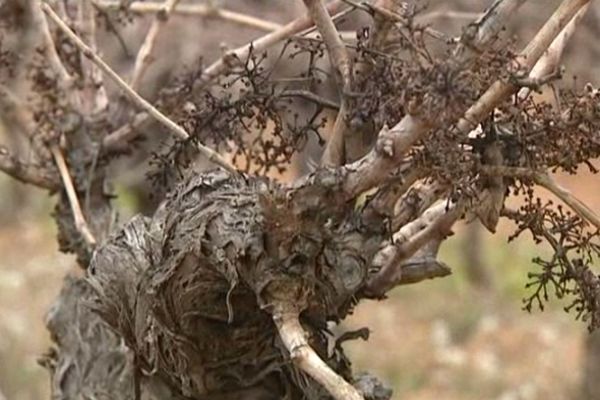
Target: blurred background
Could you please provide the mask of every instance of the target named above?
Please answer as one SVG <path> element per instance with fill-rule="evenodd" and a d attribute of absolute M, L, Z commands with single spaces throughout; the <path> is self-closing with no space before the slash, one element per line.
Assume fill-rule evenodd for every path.
<path fill-rule="evenodd" d="M 396 288 L 385 301 L 362 303 L 345 323 L 346 328 L 370 327 L 371 333 L 368 342 L 354 341 L 346 344 L 357 371 L 368 369 L 394 387 L 396 399 L 465 399 L 527 400 L 600 399 L 600 392 L 584 386 L 586 371 L 593 377 L 594 367 L 600 371 L 600 358 L 585 325 L 562 311 L 566 303 L 554 300 L 543 313 L 536 310 L 530 314 L 522 310 L 527 272 L 536 268 L 530 258 L 548 250 L 536 246 L 525 236 L 509 244 L 506 239 L 514 227 L 503 224 L 496 235 L 491 235 L 476 223 L 458 226 L 453 237 L 442 246 L 442 260 L 453 268 L 453 274 L 447 278 Z M 45 192 L 24 186 L 0 174 L 0 399 L 21 400 L 48 399 L 48 376 L 35 360 L 49 348 L 50 341 L 44 325 L 44 317 L 60 289 L 65 273 L 78 273 L 74 258 L 59 253 L 51 213 L 54 201 Z M 160 82 L 177 68 L 168 60 L 193 60 L 200 54 L 210 61 L 218 56 L 223 46 L 232 48 L 265 33 L 260 30 L 198 16 L 175 16 L 169 23 L 169 28 L 159 39 L 160 57 L 147 74 L 148 82 Z M 600 69 L 600 5 L 596 2 L 568 47 L 563 63 L 568 68 L 564 83 L 569 85 L 575 75 L 579 86 L 598 77 Z M 486 2 L 431 0 L 421 20 L 454 35 L 459 34 L 461 25 L 476 18 Z M 214 2 L 216 6 L 248 13 L 279 23 L 289 21 L 302 12 L 301 1 L 277 0 L 226 0 Z M 559 2 L 554 0 L 530 0 L 521 10 L 508 30 L 521 43 L 527 42 Z M 600 209 L 600 178 L 583 170 L 579 176 L 558 175 L 557 180 L 599 213 Z M 140 179 L 131 168 L 117 184 L 122 221 L 142 208 L 145 200 L 131 182 Z M 126 75 L 131 60 L 110 36 L 103 42 L 107 59 Z M 126 45 L 136 51 L 152 19 L 147 16 L 122 31 Z M 0 143 L 15 143 L 15 139 L 0 124 Z M 361 17 L 349 17 L 348 26 L 360 26 Z M 146 96 L 153 97 L 152 85 L 144 85 Z M 141 159 L 136 164 L 142 171 L 147 160 Z M 293 171 L 281 179 L 293 177 Z M 551 196 L 540 191 L 542 198 Z"/>

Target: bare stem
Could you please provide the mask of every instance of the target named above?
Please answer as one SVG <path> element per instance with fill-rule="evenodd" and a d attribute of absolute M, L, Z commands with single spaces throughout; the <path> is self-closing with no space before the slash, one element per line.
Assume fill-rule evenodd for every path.
<path fill-rule="evenodd" d="M 448 204 L 448 201 L 442 201 L 426 210 L 420 217 L 405 225 L 393 235 L 393 242 L 386 245 L 375 255 L 372 265 L 380 270 L 368 280 L 366 287 L 367 292 L 376 295 L 382 295 L 401 281 L 403 263 L 418 251 L 433 240 L 440 240 L 446 236 L 451 226 L 460 217 L 464 204 Z"/>
<path fill-rule="evenodd" d="M 128 146 L 128 141 L 135 138 L 138 134 L 139 130 L 149 121 L 148 114 L 144 112 L 136 114 L 133 120 L 127 123 L 103 138 L 102 145 L 105 150 L 112 151 L 126 150 Z"/>
<path fill-rule="evenodd" d="M 206 68 L 203 72 L 202 80 L 206 83 L 210 82 L 218 76 L 227 72 L 233 64 L 234 66 L 237 60 L 243 60 L 247 58 L 251 51 L 260 52 L 312 26 L 313 22 L 309 16 L 305 16 L 299 18 L 268 34 L 254 41 L 250 44 L 244 45 L 236 49 L 229 51 L 221 58 Z M 337 0 L 330 3 L 327 7 L 328 13 L 334 13 L 344 4 L 339 0 Z"/>
<path fill-rule="evenodd" d="M 322 158 L 322 165 L 331 166 L 337 166 L 341 165 L 345 162 L 344 147 L 345 142 L 344 137 L 348 129 L 346 122 L 348 110 L 348 105 L 346 99 L 346 94 L 351 90 L 352 65 L 349 55 L 337 29 L 322 0 L 303 0 L 306 6 L 312 19 L 317 27 L 327 47 L 329 59 L 335 73 L 336 80 L 342 92 L 342 105 L 337 115 L 331 135 Z"/>
<path fill-rule="evenodd" d="M 349 196 L 354 196 L 378 184 L 401 160 L 404 153 L 432 127 L 422 116 L 408 114 L 392 128 L 384 127 L 379 134 L 375 148 L 361 159 L 347 166 L 349 171 L 346 183 L 346 190 Z M 470 40 L 472 46 L 486 46 L 500 30 L 505 22 L 525 0 L 498 0 L 478 21 L 476 25 L 478 29 Z M 460 57 L 463 60 L 476 55 L 473 51 L 464 51 Z"/>
<path fill-rule="evenodd" d="M 156 15 L 142 45 L 139 50 L 135 60 L 134 69 L 130 85 L 133 90 L 137 90 L 142 78 L 152 61 L 152 53 L 161 30 L 167 25 L 169 17 L 179 0 L 165 0 L 163 7 Z"/>
<path fill-rule="evenodd" d="M 52 9 L 48 4 L 44 3 L 42 6 L 43 11 L 50 17 L 72 42 L 79 48 L 83 55 L 91 60 L 122 89 L 125 93 L 134 103 L 167 128 L 176 136 L 184 141 L 189 138 L 189 134 L 180 126 L 166 116 L 141 96 L 134 90 L 115 72 L 88 46 L 68 27 Z M 213 150 L 198 143 L 197 148 L 201 154 L 205 156 L 210 161 L 233 173 L 237 172 L 226 160 Z"/>
<path fill-rule="evenodd" d="M 274 31 L 280 29 L 282 25 L 274 22 L 265 20 L 245 14 L 236 12 L 221 8 L 216 8 L 201 4 L 177 4 L 173 9 L 172 13 L 182 15 L 186 15 L 213 18 L 218 18 L 229 21 L 260 30 L 268 32 Z M 128 10 L 137 13 L 160 13 L 164 8 L 164 4 L 157 2 L 148 2 L 134 1 L 128 5 Z M 118 10 L 123 4 L 117 0 L 100 0 L 94 2 L 100 9 L 109 9 Z"/>
<path fill-rule="evenodd" d="M 46 58 L 55 74 L 57 75 L 58 82 L 61 88 L 69 92 L 73 83 L 73 78 L 66 69 L 59 57 L 46 19 L 42 10 L 46 5 L 36 0 L 28 0 L 28 4 L 31 8 L 33 24 L 37 25 L 41 31 L 44 43 L 44 51 Z"/>
<path fill-rule="evenodd" d="M 374 149 L 361 159 L 344 167 L 347 172 L 345 183 L 345 191 L 348 197 L 353 197 L 375 186 L 385 180 L 387 176 L 401 161 L 405 152 L 431 129 L 435 127 L 422 116 L 407 114 L 402 120 L 391 129 L 386 127 L 380 132 Z M 554 39 L 575 15 L 590 0 L 564 0 L 559 7 L 521 54 L 522 62 L 520 66 L 529 71 Z M 457 127 L 460 131 L 467 133 L 477 125 L 496 106 L 517 90 L 515 86 L 502 80 L 493 84 L 465 114 L 464 118 L 458 122 Z M 485 34 L 475 34 L 474 37 L 489 40 L 494 37 L 493 33 L 494 29 L 500 29 L 502 25 L 499 21 L 486 19 L 481 26 L 486 28 Z M 504 12 L 492 14 L 497 18 L 510 16 Z M 474 44 L 481 46 L 486 44 L 475 40 Z"/>
<path fill-rule="evenodd" d="M 363 396 L 358 391 L 358 390 L 348 383 L 328 366 L 310 346 L 306 338 L 306 334 L 302 326 L 299 321 L 299 315 L 295 312 L 289 312 L 283 311 L 274 313 L 273 318 L 284 346 L 289 351 L 290 357 L 295 364 L 324 387 L 335 400 L 364 400 Z"/>
<path fill-rule="evenodd" d="M 527 0 L 495 0 L 479 17 L 476 21 L 468 26 L 461 38 L 462 43 L 457 48 L 455 54 L 465 57 L 476 55 L 478 49 L 491 44 L 506 22 Z M 475 31 L 471 30 L 474 26 Z"/>
<path fill-rule="evenodd" d="M 598 229 L 600 229 L 600 217 L 584 203 L 572 194 L 566 189 L 561 186 L 546 173 L 539 173 L 534 176 L 535 183 L 547 189 L 559 198 L 577 213 L 582 218 L 590 222 Z"/>
<path fill-rule="evenodd" d="M 559 64 L 566 45 L 573 34 L 577 25 L 581 20 L 589 7 L 589 2 L 579 10 L 575 16 L 562 30 L 560 34 L 554 39 L 546 51 L 534 66 L 529 74 L 529 78 L 534 80 L 539 79 L 544 79 L 544 77 L 551 76 L 558 71 L 560 72 Z M 526 98 L 532 89 L 528 87 L 524 87 L 519 91 L 518 95 L 521 99 Z"/>
<path fill-rule="evenodd" d="M 311 27 L 313 24 L 311 18 L 307 16 L 297 19 L 261 37 L 249 44 L 244 45 L 236 49 L 229 51 L 222 57 L 206 68 L 202 73 L 200 88 L 211 82 L 217 77 L 228 72 L 230 68 L 238 62 L 237 60 L 243 60 L 249 56 L 251 50 L 259 52 L 264 50 Z M 119 128 L 119 130 L 112 133 L 108 136 L 115 138 L 118 132 L 121 137 L 126 137 L 131 139 L 137 136 L 136 132 L 132 132 Z M 328 4 L 327 8 L 330 13 L 337 12 L 344 3 L 340 0 L 336 0 Z"/>
<path fill-rule="evenodd" d="M 555 195 L 571 208 L 576 213 L 583 219 L 593 224 L 596 228 L 600 229 L 600 217 L 587 205 L 576 197 L 566 189 L 561 186 L 549 175 L 545 172 L 535 171 L 527 168 L 517 167 L 495 166 L 483 166 L 482 169 L 484 173 L 491 175 L 508 176 L 513 177 L 530 179 L 540 186 L 542 186 Z"/>
<path fill-rule="evenodd" d="M 345 91 L 349 89 L 351 84 L 351 71 L 352 65 L 347 51 L 345 45 L 341 39 L 339 33 L 336 28 L 328 11 L 321 0 L 303 0 L 306 6 L 312 19 L 317 27 L 327 47 L 329 59 L 335 71 L 336 78 L 340 86 Z"/>
<path fill-rule="evenodd" d="M 554 40 L 581 9 L 589 3 L 589 0 L 564 0 L 558 8 L 518 57 L 519 67 L 528 74 L 537 62 Z M 464 116 L 457 124 L 457 129 L 466 134 L 476 127 L 479 122 L 486 116 L 502 101 L 515 92 L 519 88 L 510 82 L 498 80 L 466 111 Z"/>
<path fill-rule="evenodd" d="M 81 61 L 84 79 L 84 91 L 81 99 L 83 110 L 86 114 L 91 114 L 105 110 L 108 105 L 108 97 L 102 79 L 102 74 L 97 65 L 90 60 L 85 59 Z M 87 43 L 94 53 L 97 49 L 96 36 L 95 10 L 92 4 L 91 0 L 80 0 L 79 11 L 79 20 L 80 34 L 83 41 Z"/>
<path fill-rule="evenodd" d="M 66 192 L 74 219 L 76 228 L 82 236 L 88 245 L 94 247 L 96 244 L 96 240 L 90 230 L 83 214 L 77 195 L 76 191 L 69 173 L 67 165 L 63 156 L 60 150 L 56 145 L 52 145 L 50 148 L 55 162 L 57 166 Z"/>

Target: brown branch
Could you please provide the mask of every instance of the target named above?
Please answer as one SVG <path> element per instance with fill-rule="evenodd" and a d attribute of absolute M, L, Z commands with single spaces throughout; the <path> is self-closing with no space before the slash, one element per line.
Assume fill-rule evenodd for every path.
<path fill-rule="evenodd" d="M 435 127 L 429 120 L 418 114 L 409 113 L 403 117 L 401 121 L 391 128 L 385 127 L 379 133 L 376 144 L 370 152 L 359 160 L 344 167 L 346 174 L 344 184 L 344 191 L 348 197 L 352 198 L 386 180 L 388 175 L 402 160 L 403 156 L 415 142 L 422 138 L 429 130 Z M 523 2 L 523 0 L 499 0 L 498 5 L 492 8 L 490 13 L 485 13 L 478 26 L 482 33 L 474 33 L 471 43 L 476 46 L 485 46 L 491 41 L 501 28 L 503 24 Z M 477 56 L 475 52 L 465 51 L 458 57 L 464 61 L 473 56 Z M 498 97 L 502 99 L 506 97 Z"/>
<path fill-rule="evenodd" d="M 90 230 L 84 216 L 71 178 L 64 158 L 60 150 L 56 145 L 52 145 L 50 148 L 61 177 L 71 208 L 76 228 L 82 236 L 87 244 L 93 248 L 96 244 L 96 240 Z"/>
<path fill-rule="evenodd" d="M 455 49 L 455 54 L 463 58 L 475 55 L 481 52 L 480 49 L 491 44 L 499 32 L 502 30 L 503 26 L 527 0 L 495 0 L 493 4 L 475 21 L 467 26 L 462 35 L 460 45 Z"/>
<path fill-rule="evenodd" d="M 561 186 L 546 173 L 539 173 L 534 176 L 534 181 L 539 185 L 547 189 L 559 198 L 577 213 L 582 218 L 590 222 L 598 229 L 600 229 L 600 217 L 590 208 L 587 205 L 572 194 L 566 189 Z"/>
<path fill-rule="evenodd" d="M 452 272 L 451 268 L 444 263 L 437 260 L 437 253 L 441 240 L 434 239 L 424 246 L 410 258 L 401 264 L 400 269 L 400 274 L 391 281 L 392 288 L 396 286 L 418 283 L 424 280 L 444 277 L 449 276 Z M 436 250 L 430 250 L 432 246 Z"/>
<path fill-rule="evenodd" d="M 378 272 L 371 276 L 366 284 L 365 291 L 370 295 L 378 297 L 382 296 L 400 282 L 402 278 L 402 269 L 404 262 L 433 240 L 442 240 L 448 233 L 452 224 L 460 217 L 464 204 L 450 204 L 446 201 L 442 201 L 426 210 L 420 217 L 405 225 L 393 235 L 393 241 L 382 248 L 375 256 L 372 263 L 373 267 L 378 269 Z"/>
<path fill-rule="evenodd" d="M 201 4 L 177 4 L 171 13 L 182 15 L 198 16 L 212 18 L 219 18 L 224 20 L 233 22 L 260 30 L 268 32 L 274 31 L 282 28 L 282 25 L 274 22 L 265 20 L 245 14 L 236 12 L 221 8 L 216 8 Z M 164 4 L 157 2 L 148 2 L 134 1 L 129 4 L 127 9 L 132 12 L 137 13 L 158 13 L 163 10 Z M 93 2 L 100 8 L 107 10 L 119 10 L 122 6 L 122 2 L 115 0 L 101 0 Z"/>
<path fill-rule="evenodd" d="M 344 92 L 348 91 L 351 85 L 352 71 L 352 64 L 344 43 L 343 43 L 327 9 L 321 0 L 303 0 L 315 25 L 318 29 L 322 37 L 327 48 L 329 60 L 334 69 L 337 82 Z"/>
<path fill-rule="evenodd" d="M 42 6 L 44 11 L 57 25 L 74 44 L 79 48 L 83 55 L 91 60 L 123 90 L 130 100 L 167 128 L 176 136 L 183 140 L 189 139 L 189 134 L 179 125 L 170 119 L 137 93 L 115 72 L 88 46 L 68 27 L 52 9 L 49 5 L 44 3 Z M 197 146 L 198 151 L 210 161 L 233 173 L 238 173 L 223 157 L 213 150 L 198 143 Z"/>
<path fill-rule="evenodd" d="M 95 63 L 85 58 L 82 61 L 82 68 L 84 80 L 84 85 L 82 101 L 83 112 L 87 114 L 94 114 L 105 110 L 108 106 L 108 97 L 104 86 L 101 72 Z M 82 39 L 94 52 L 97 50 L 96 35 L 95 10 L 91 0 L 80 0 L 79 9 L 79 33 Z"/>
<path fill-rule="evenodd" d="M 10 176 L 24 183 L 33 185 L 45 189 L 53 191 L 57 189 L 60 185 L 60 183 L 55 175 L 51 173 L 45 168 L 33 165 L 21 160 L 17 157 L 12 155 L 6 147 L 0 145 L 0 170 Z"/>
<path fill-rule="evenodd" d="M 375 148 L 361 159 L 344 167 L 345 176 L 343 189 L 347 198 L 352 198 L 386 180 L 388 175 L 401 161 L 405 152 L 434 126 L 420 115 L 407 114 L 399 123 L 392 128 L 385 127 L 379 134 Z M 523 68 L 530 70 L 554 39 L 577 13 L 590 0 L 564 0 L 559 7 L 521 54 Z M 465 118 L 461 119 L 457 125 L 458 129 L 467 134 L 472 129 L 498 104 L 517 90 L 513 85 L 497 80 L 465 114 Z M 492 12 L 488 18 L 487 13 L 483 16 L 479 27 L 485 31 L 480 34 L 476 32 L 473 36 L 472 44 L 479 46 L 485 45 L 484 41 L 490 41 L 502 26 L 500 19 L 508 17 L 522 1 L 499 0 L 492 8 Z M 463 52 L 462 58 L 468 57 L 474 52 Z"/>
<path fill-rule="evenodd" d="M 57 53 L 53 39 L 46 19 L 43 12 L 43 8 L 48 6 L 47 5 L 37 0 L 27 0 L 27 3 L 31 9 L 31 13 L 33 24 L 38 26 L 42 34 L 44 42 L 44 51 L 46 58 L 57 77 L 60 87 L 68 93 L 70 92 L 75 79 L 69 74 Z"/>
<path fill-rule="evenodd" d="M 437 182 L 430 183 L 430 184 L 419 182 L 411 187 L 398 201 L 395 206 L 392 221 L 392 230 L 397 230 L 418 216 L 424 211 L 440 199 L 447 191 L 447 187 L 443 186 Z"/>
<path fill-rule="evenodd" d="M 307 90 L 300 90 L 288 89 L 290 90 L 285 90 L 278 95 L 283 98 L 290 97 L 299 97 L 312 102 L 321 106 L 335 110 L 340 110 L 340 105 L 333 101 L 318 95 L 314 93 Z"/>
<path fill-rule="evenodd" d="M 593 224 L 596 228 L 600 229 L 600 217 L 588 206 L 584 202 L 580 200 L 566 189 L 561 186 L 549 175 L 545 172 L 535 171 L 527 168 L 517 167 L 495 166 L 481 166 L 482 170 L 485 174 L 530 179 L 540 186 L 545 188 L 559 198 L 583 219 Z"/>
<path fill-rule="evenodd" d="M 328 366 L 311 347 L 307 340 L 305 331 L 299 321 L 299 313 L 292 310 L 274 310 L 273 319 L 278 330 L 281 340 L 288 351 L 293 362 L 301 369 L 309 375 L 324 387 L 335 400 L 364 400 L 363 396 L 358 391 L 358 390 L 348 383 Z"/>
<path fill-rule="evenodd" d="M 545 85 L 554 81 L 561 79 L 565 71 L 561 68 L 558 68 L 552 71 L 551 71 L 545 75 L 537 76 L 532 75 L 534 74 L 529 74 L 529 76 L 521 78 L 516 76 L 511 77 L 511 81 L 514 85 L 522 88 L 518 95 L 521 98 L 527 96 L 531 90 L 538 91 Z M 526 94 L 524 96 L 521 94 L 524 90 Z"/>
<path fill-rule="evenodd" d="M 203 87 L 214 80 L 217 77 L 228 72 L 233 65 L 249 56 L 251 49 L 258 52 L 266 50 L 268 48 L 313 26 L 312 20 L 308 16 L 304 16 L 293 21 L 257 39 L 250 44 L 244 45 L 233 50 L 228 51 L 225 55 L 206 68 L 203 72 L 198 89 Z M 338 11 L 343 4 L 340 0 L 336 0 L 328 4 L 327 8 L 330 13 L 334 13 Z M 137 136 L 137 132 L 126 132 L 121 128 L 118 129 L 120 135 L 132 139 Z M 113 132 L 109 136 L 115 137 L 118 132 Z"/>
<path fill-rule="evenodd" d="M 150 64 L 152 63 L 152 53 L 158 38 L 160 31 L 168 24 L 169 17 L 179 0 L 165 0 L 164 4 L 161 11 L 157 12 L 142 45 L 139 50 L 135 60 L 134 69 L 130 83 L 131 88 L 137 91 L 142 78 Z"/>
<path fill-rule="evenodd" d="M 562 30 L 560 34 L 554 39 L 548 48 L 529 73 L 529 78 L 535 81 L 546 80 L 548 77 L 552 79 L 557 73 L 559 74 L 562 72 L 559 67 L 560 61 L 566 45 L 573 34 L 577 25 L 581 20 L 589 7 L 589 3 L 583 6 L 571 20 Z M 519 98 L 523 99 L 527 97 L 531 90 L 527 85 L 517 82 L 517 85 L 524 86 L 518 93 Z M 536 82 L 539 88 L 541 82 Z"/>
<path fill-rule="evenodd" d="M 528 73 L 533 67 L 555 39 L 570 21 L 573 19 L 580 9 L 588 4 L 589 0 L 564 0 L 558 8 L 521 53 L 518 57 L 518 63 L 521 70 Z M 473 129 L 500 103 L 518 90 L 518 87 L 509 82 L 498 80 L 466 111 L 464 116 L 457 124 L 457 129 L 466 134 Z"/>
<path fill-rule="evenodd" d="M 346 96 L 352 89 L 352 74 L 367 75 L 372 65 L 363 62 L 353 66 L 344 47 L 343 39 L 343 35 L 335 31 L 335 25 L 327 20 L 328 16 L 318 12 L 316 18 L 322 22 L 316 24 L 323 27 L 319 29 L 329 48 L 339 47 L 344 52 L 340 51 L 341 57 L 335 57 L 329 52 L 331 62 L 337 72 L 341 70 L 340 66 L 347 62 L 348 80 L 342 81 L 337 73 L 338 86 L 342 88 L 342 105 L 336 117 L 334 124 L 321 160 L 321 166 L 336 166 L 355 161 L 364 155 L 368 149 L 366 143 L 371 142 L 376 132 L 370 132 L 369 138 L 365 138 L 366 132 L 358 132 L 361 128 L 351 128 L 347 123 L 350 105 Z M 375 14 L 374 19 L 374 30 L 369 40 L 368 46 L 377 52 L 384 44 L 395 22 L 386 16 Z M 399 5 L 389 0 L 379 0 L 372 5 L 360 4 L 353 1 L 343 0 L 348 4 L 371 13 L 371 7 L 377 7 L 393 9 Z M 305 1 L 306 4 L 318 10 L 313 3 Z"/>
<path fill-rule="evenodd" d="M 392 10 L 387 7 L 382 7 L 376 3 L 374 4 L 365 4 L 366 9 L 373 12 L 377 15 L 389 20 L 394 21 L 402 25 L 407 26 L 409 21 L 402 15 Z M 451 42 L 454 41 L 445 34 L 433 28 L 429 27 L 424 27 L 423 32 L 433 38 L 445 41 L 446 42 Z"/>
<path fill-rule="evenodd" d="M 399 173 L 402 177 L 401 180 L 387 184 L 380 188 L 369 202 L 366 209 L 363 212 L 363 216 L 366 213 L 377 215 L 390 216 L 394 215 L 397 202 L 418 180 L 424 178 L 426 175 L 426 170 L 410 168 L 411 164 L 404 169 L 401 168 Z"/>
<path fill-rule="evenodd" d="M 404 154 L 409 150 L 412 145 L 433 127 L 422 116 L 406 114 L 398 124 L 391 128 L 386 126 L 379 132 L 376 144 L 370 152 L 358 161 L 343 167 L 346 174 L 343 189 L 348 198 L 353 198 L 365 191 L 378 185 L 388 179 L 388 174 L 392 172 L 402 160 Z"/>
<path fill-rule="evenodd" d="M 367 285 L 364 290 L 364 295 L 369 298 L 383 298 L 387 292 L 397 286 L 417 283 L 427 279 L 431 279 L 445 277 L 452 273 L 451 268 L 437 259 L 439 248 L 443 238 L 433 238 L 423 246 L 412 256 L 405 261 L 399 264 L 386 279 L 376 286 L 371 281 L 371 288 Z"/>
<path fill-rule="evenodd" d="M 279 29 L 247 44 L 227 52 L 224 56 L 209 66 L 204 70 L 201 78 L 204 84 L 211 82 L 217 77 L 228 72 L 232 65 L 236 64 L 237 60 L 243 60 L 247 58 L 251 51 L 260 52 L 294 35 L 299 33 L 313 25 L 312 19 L 308 16 L 304 16 L 290 22 Z M 327 9 L 329 13 L 337 12 L 343 4 L 340 0 L 336 0 L 327 5 Z"/>
<path fill-rule="evenodd" d="M 309 13 L 324 41 L 328 51 L 328 57 L 333 68 L 335 77 L 339 88 L 341 88 L 342 96 L 342 103 L 335 120 L 333 129 L 321 160 L 321 164 L 325 166 L 337 166 L 342 165 L 345 161 L 345 153 L 344 148 L 345 142 L 344 138 L 349 128 L 346 123 L 347 116 L 349 109 L 346 96 L 351 89 L 352 79 L 352 64 L 345 46 L 326 8 L 321 0 L 304 0 L 304 3 Z"/>
<path fill-rule="evenodd" d="M 104 149 L 111 152 L 118 151 L 126 151 L 128 148 L 128 142 L 136 138 L 143 127 L 150 121 L 147 113 L 142 112 L 134 116 L 133 120 L 127 123 L 103 138 L 102 145 Z"/>

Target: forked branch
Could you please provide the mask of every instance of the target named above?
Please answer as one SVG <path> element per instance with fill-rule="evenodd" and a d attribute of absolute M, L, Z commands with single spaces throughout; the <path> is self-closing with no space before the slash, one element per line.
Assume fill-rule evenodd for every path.
<path fill-rule="evenodd" d="M 400 122 L 391 128 L 385 127 L 379 134 L 375 147 L 365 157 L 345 167 L 348 173 L 345 180 L 345 191 L 348 196 L 353 197 L 379 184 L 386 179 L 388 174 L 395 168 L 409 149 L 430 130 L 436 126 L 434 122 L 422 115 L 418 115 L 418 110 L 416 114 L 406 114 Z M 569 22 L 589 0 L 565 0 L 559 7 L 521 54 L 521 66 L 524 70 L 529 71 L 556 37 Z M 468 109 L 464 116 L 457 124 L 457 128 L 466 135 L 475 127 L 499 104 L 519 89 L 513 85 L 503 81 L 497 81 Z M 483 25 L 500 28 L 502 24 L 489 22 Z M 494 36 L 490 33 L 482 36 L 488 40 Z M 486 43 L 475 43 L 482 46 Z M 507 17 L 505 14 L 497 14 Z"/>
<path fill-rule="evenodd" d="M 578 13 L 584 7 L 589 3 L 589 0 L 564 0 L 546 23 L 542 27 L 522 52 L 518 55 L 518 67 L 524 74 L 528 74 L 540 58 L 549 47 L 555 39 Z M 519 89 L 512 83 L 498 80 L 467 110 L 464 116 L 457 124 L 457 129 L 467 135 L 473 129 L 502 101 Z"/>
<path fill-rule="evenodd" d="M 580 9 L 573 19 L 564 27 L 560 34 L 556 37 L 543 55 L 534 66 L 529 74 L 529 79 L 538 80 L 560 72 L 560 61 L 567 43 L 572 36 L 578 23 L 580 22 L 589 7 L 589 3 Z M 531 88 L 527 87 L 523 87 L 518 94 L 521 99 L 525 98 L 530 93 Z"/>
<path fill-rule="evenodd" d="M 308 16 L 304 16 L 295 20 L 272 32 L 260 38 L 238 48 L 227 52 L 224 56 L 209 66 L 204 70 L 201 78 L 204 84 L 211 82 L 220 75 L 224 74 L 239 60 L 243 60 L 247 58 L 251 51 L 260 52 L 294 35 L 299 33 L 313 25 L 312 19 Z M 344 3 L 340 0 L 336 0 L 327 5 L 327 11 L 330 13 L 336 13 Z"/>
<path fill-rule="evenodd" d="M 259 18 L 225 9 L 212 7 L 204 4 L 177 4 L 171 13 L 182 15 L 197 16 L 211 18 L 218 18 L 260 30 L 270 32 L 281 28 L 283 25 L 270 21 L 264 20 Z M 135 13 L 160 13 L 164 8 L 164 4 L 157 2 L 133 1 L 128 6 L 128 10 Z M 94 2 L 99 8 L 107 10 L 119 10 L 122 6 L 122 2 L 115 0 L 99 0 Z"/>
<path fill-rule="evenodd" d="M 319 383 L 337 400 L 364 400 L 362 395 L 352 386 L 330 368 L 311 347 L 307 341 L 306 334 L 299 320 L 299 316 L 297 312 L 281 310 L 273 314 L 273 318 L 281 339 L 284 345 L 288 351 L 291 359 L 300 369 L 309 375 Z"/>
<path fill-rule="evenodd" d="M 374 257 L 373 266 L 380 270 L 367 281 L 366 291 L 370 296 L 380 297 L 394 287 L 402 282 L 402 270 L 406 263 L 416 252 L 432 243 L 438 243 L 446 237 L 451 227 L 460 216 L 463 210 L 464 204 L 451 204 L 447 201 L 442 201 L 426 210 L 420 217 L 405 225 L 393 235 L 393 241 L 384 246 Z M 429 272 L 433 275 L 438 274 L 447 274 L 448 270 L 431 268 Z M 431 261 L 435 262 L 433 256 Z"/>
<path fill-rule="evenodd" d="M 198 88 L 202 88 L 212 82 L 219 76 L 226 75 L 233 66 L 237 65 L 238 61 L 246 59 L 249 56 L 251 51 L 260 52 L 309 28 L 313 25 L 312 19 L 308 16 L 303 16 L 255 40 L 250 43 L 229 51 L 226 54 L 203 70 L 202 75 L 198 84 Z M 111 140 L 116 140 L 120 137 L 125 138 L 132 139 L 138 134 L 134 131 L 127 130 L 125 126 L 110 134 Z M 327 5 L 327 9 L 329 13 L 337 13 L 342 7 L 344 3 L 340 0 L 336 0 Z M 140 123 L 146 122 L 143 119 Z"/>
<path fill-rule="evenodd" d="M 107 75 L 115 82 L 120 89 L 124 91 L 131 101 L 171 131 L 176 136 L 182 140 L 187 140 L 189 135 L 184 128 L 177 124 L 161 112 L 149 102 L 142 97 L 134 90 L 115 72 L 87 45 L 70 29 L 52 9 L 48 4 L 44 3 L 42 7 L 44 11 L 49 17 L 73 43 L 82 53 L 86 57 L 92 61 Z M 198 143 L 197 146 L 198 151 L 210 161 L 233 173 L 238 172 L 223 157 L 213 150 Z"/>
<path fill-rule="evenodd" d="M 566 189 L 559 185 L 547 172 L 539 171 L 535 171 L 528 168 L 517 167 L 491 166 L 483 166 L 482 169 L 484 173 L 491 175 L 529 179 L 551 192 L 566 204 L 583 219 L 589 222 L 600 230 L 600 218 L 592 209 Z"/>
<path fill-rule="evenodd" d="M 168 22 L 170 15 L 180 0 L 165 0 L 163 7 L 154 17 L 152 24 L 136 57 L 133 74 L 131 80 L 130 85 L 132 89 L 137 91 L 142 78 L 152 61 L 152 53 L 158 38 L 159 34 Z"/>

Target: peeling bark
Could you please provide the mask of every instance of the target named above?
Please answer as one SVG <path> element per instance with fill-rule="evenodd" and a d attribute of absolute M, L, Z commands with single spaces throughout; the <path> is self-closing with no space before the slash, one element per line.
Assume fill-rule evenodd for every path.
<path fill-rule="evenodd" d="M 142 374 L 165 382 L 184 397 L 199 398 L 232 392 L 266 391 L 276 398 L 329 398 L 323 388 L 291 362 L 272 319 L 276 309 L 291 307 L 298 311 L 310 345 L 332 369 L 349 381 L 353 381 L 349 366 L 335 361 L 346 358 L 328 354 L 327 322 L 342 320 L 356 303 L 355 295 L 366 281 L 368 265 L 382 234 L 381 229 L 361 225 L 352 211 L 324 215 L 313 205 L 303 203 L 312 196 L 294 197 L 294 190 L 263 179 L 248 176 L 238 177 L 217 171 L 189 177 L 167 198 L 152 219 L 137 216 L 95 253 L 89 269 L 89 281 L 96 293 L 94 308 L 111 327 L 121 335 L 137 357 Z M 309 186 L 301 188 L 305 196 L 310 190 Z"/>

